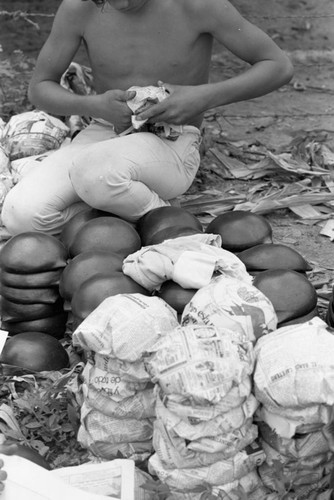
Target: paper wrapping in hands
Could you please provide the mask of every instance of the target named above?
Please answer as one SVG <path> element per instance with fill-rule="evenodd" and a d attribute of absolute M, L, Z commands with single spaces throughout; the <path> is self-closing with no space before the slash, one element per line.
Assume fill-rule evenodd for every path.
<path fill-rule="evenodd" d="M 232 253 L 221 248 L 221 236 L 203 233 L 179 237 L 174 239 L 166 240 L 160 244 L 145 247 L 130 255 L 123 262 L 123 272 L 145 288 L 151 291 L 158 290 L 165 281 L 172 280 L 184 288 L 201 288 L 209 283 L 215 271 L 219 273 L 250 283 L 252 278 L 247 272 L 244 264 Z"/>
<path fill-rule="evenodd" d="M 136 95 L 131 99 L 127 101 L 127 105 L 129 106 L 133 113 L 140 111 L 143 111 L 152 105 L 162 101 L 167 98 L 169 94 L 163 86 L 158 87 L 154 86 L 138 87 L 140 86 L 133 86 L 128 89 L 128 91 L 135 91 Z M 163 122 L 157 122 L 154 126 L 163 128 L 165 137 L 168 138 L 174 134 L 178 134 L 182 133 L 182 125 L 174 125 Z M 138 131 L 145 124 L 147 120 L 138 120 L 136 114 L 133 114 L 131 118 L 133 128 Z"/>

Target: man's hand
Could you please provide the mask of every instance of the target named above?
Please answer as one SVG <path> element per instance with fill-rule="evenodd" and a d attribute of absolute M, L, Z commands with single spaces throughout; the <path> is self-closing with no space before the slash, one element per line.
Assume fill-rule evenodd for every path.
<path fill-rule="evenodd" d="M 136 115 L 138 120 L 147 120 L 151 123 L 164 122 L 171 124 L 183 125 L 191 123 L 192 119 L 206 110 L 204 103 L 205 92 L 204 91 L 205 86 L 185 86 L 175 85 L 158 82 L 158 86 L 163 86 L 169 94 L 168 97 L 159 103 L 151 105 L 149 108 L 144 111 L 139 110 Z"/>
<path fill-rule="evenodd" d="M 93 116 L 106 120 L 114 125 L 116 133 L 120 133 L 127 129 L 131 124 L 131 118 L 132 112 L 126 102 L 135 96 L 135 91 L 110 90 L 101 95 L 96 96 L 95 109 Z"/>

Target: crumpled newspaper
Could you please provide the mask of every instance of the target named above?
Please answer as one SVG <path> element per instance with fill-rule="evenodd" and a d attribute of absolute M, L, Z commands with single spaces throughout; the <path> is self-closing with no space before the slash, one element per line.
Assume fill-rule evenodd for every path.
<path fill-rule="evenodd" d="M 182 326 L 193 324 L 199 324 L 213 325 L 218 328 L 222 328 L 229 329 L 235 332 L 243 333 L 247 339 L 253 341 L 275 330 L 277 326 L 277 317 L 273 305 L 264 294 L 250 283 L 229 276 L 219 275 L 211 280 L 209 284 L 197 291 L 190 301 L 185 307 L 182 315 L 181 322 Z"/>
<path fill-rule="evenodd" d="M 163 86 L 158 87 L 154 86 L 138 87 L 140 86 L 133 86 L 128 89 L 128 91 L 135 91 L 136 93 L 135 97 L 127 101 L 127 105 L 129 106 L 133 113 L 145 110 L 152 105 L 162 101 L 167 98 L 169 94 Z M 178 134 L 182 133 L 182 126 L 168 124 L 164 122 L 157 122 L 154 126 L 163 128 L 165 137 L 169 137 L 173 135 L 173 132 Z M 131 118 L 133 129 L 138 130 L 145 124 L 147 120 L 138 120 L 136 114 L 133 114 Z M 129 133 L 129 128 L 126 132 L 124 133 Z"/>
<path fill-rule="evenodd" d="M 193 288 L 198 289 L 208 284 L 215 272 L 236 278 L 247 283 L 251 283 L 251 277 L 247 272 L 245 266 L 237 256 L 230 252 L 221 248 L 221 235 L 201 233 L 167 240 L 160 244 L 143 247 L 135 253 L 129 255 L 123 262 L 123 273 L 129 276 L 149 291 L 158 290 L 164 282 L 171 279 L 184 288 Z"/>
<path fill-rule="evenodd" d="M 176 311 L 160 298 L 156 297 L 148 297 L 138 293 L 131 294 L 120 294 L 106 298 L 78 327 L 73 334 L 73 344 L 79 346 L 83 349 L 116 358 L 124 361 L 135 362 L 141 359 L 145 351 L 151 348 L 159 338 L 178 326 Z"/>
<path fill-rule="evenodd" d="M 58 149 L 68 134 L 69 128 L 59 119 L 42 111 L 34 110 L 15 115 L 11 117 L 4 130 L 3 137 L 3 142 L 9 153 L 9 157 L 10 161 L 34 155 L 39 155 L 45 153 L 46 151 Z"/>
<path fill-rule="evenodd" d="M 268 335 L 261 338 L 256 345 L 255 349 L 257 361 L 254 374 L 255 394 L 258 400 L 268 409 L 277 413 L 281 409 L 293 408 L 297 410 L 313 405 L 334 405 L 334 367 L 332 354 L 334 349 L 334 337 L 324 321 L 317 317 L 310 321 L 302 324 L 293 325 L 280 328 Z"/>

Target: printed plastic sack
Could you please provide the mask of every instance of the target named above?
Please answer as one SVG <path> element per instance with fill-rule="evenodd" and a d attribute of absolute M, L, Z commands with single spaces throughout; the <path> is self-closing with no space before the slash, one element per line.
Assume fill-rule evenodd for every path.
<path fill-rule="evenodd" d="M 309 322 L 280 328 L 271 334 L 260 339 L 255 348 L 257 361 L 254 375 L 255 393 L 257 398 L 265 407 L 275 409 L 288 407 L 296 409 L 319 404 L 334 405 L 334 365 L 333 361 L 334 343 L 334 336 L 329 330 L 325 322 L 319 318 L 315 318 Z"/>
<path fill-rule="evenodd" d="M 147 369 L 152 377 L 152 382 L 157 382 L 166 394 L 178 394 L 191 398 L 195 404 L 217 404 L 233 387 L 252 374 L 253 368 L 253 344 L 246 340 L 240 340 L 239 334 L 230 331 L 210 326 L 198 325 L 191 325 L 186 327 L 179 327 L 168 333 L 158 341 L 150 351 L 151 355 L 146 362 Z"/>
<path fill-rule="evenodd" d="M 247 339 L 254 341 L 267 334 L 275 330 L 277 326 L 277 317 L 273 305 L 264 294 L 251 284 L 236 279 L 223 276 L 219 276 L 211 280 L 210 284 L 197 291 L 185 308 L 182 315 L 181 322 L 182 326 L 193 324 L 201 324 L 212 325 L 243 333 Z"/>
<path fill-rule="evenodd" d="M 157 340 L 178 326 L 177 313 L 164 301 L 157 297 L 149 297 L 137 294 L 121 294 L 106 298 L 79 326 L 73 333 L 73 344 L 80 346 L 84 349 L 130 362 L 135 362 L 142 359 L 144 352 L 151 348 Z"/>
<path fill-rule="evenodd" d="M 8 147 L 11 161 L 25 157 L 42 154 L 49 150 L 58 149 L 69 132 L 69 128 L 59 119 L 39 110 L 25 112 L 11 117 L 4 130 L 4 140 Z"/>

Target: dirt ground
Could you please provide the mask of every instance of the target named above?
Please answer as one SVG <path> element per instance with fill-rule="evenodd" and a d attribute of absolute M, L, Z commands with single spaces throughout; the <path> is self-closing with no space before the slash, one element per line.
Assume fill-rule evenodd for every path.
<path fill-rule="evenodd" d="M 326 134 L 326 143 L 334 152 L 334 28 L 334 8 L 332 0 L 233 0 L 233 4 L 250 20 L 267 32 L 290 56 L 294 64 L 295 74 L 292 81 L 280 90 L 263 97 L 213 110 L 206 115 L 205 123 L 207 148 L 203 161 L 203 173 L 199 175 L 190 192 L 202 191 L 212 188 L 226 192 L 246 192 L 254 188 L 255 181 L 226 181 L 216 174 L 219 165 L 209 149 L 221 140 L 246 142 L 250 145 L 261 144 L 272 151 L 277 151 L 298 135 L 321 131 Z M 1 26 L 0 42 L 2 49 L 3 68 L 7 69 L 3 75 L 3 82 L 0 86 L 0 115 L 5 120 L 14 114 L 29 109 L 26 90 L 33 63 L 51 26 L 52 16 L 61 0 L 1 0 L 0 18 Z M 314 265 L 314 273 L 309 276 L 320 289 L 323 285 L 327 291 L 334 281 L 334 242 L 329 238 L 320 234 L 321 222 L 312 220 L 303 220 L 286 208 L 265 214 L 273 228 L 274 241 L 292 246 Z M 221 47 L 216 46 L 211 71 L 211 80 L 216 81 L 230 76 L 242 70 L 245 65 Z M 3 11 L 20 11 L 36 14 L 27 18 L 39 25 L 39 29 L 21 17 L 14 19 Z M 80 51 L 76 61 L 87 64 L 84 52 Z M 327 206 L 334 207 L 333 201 Z"/>

